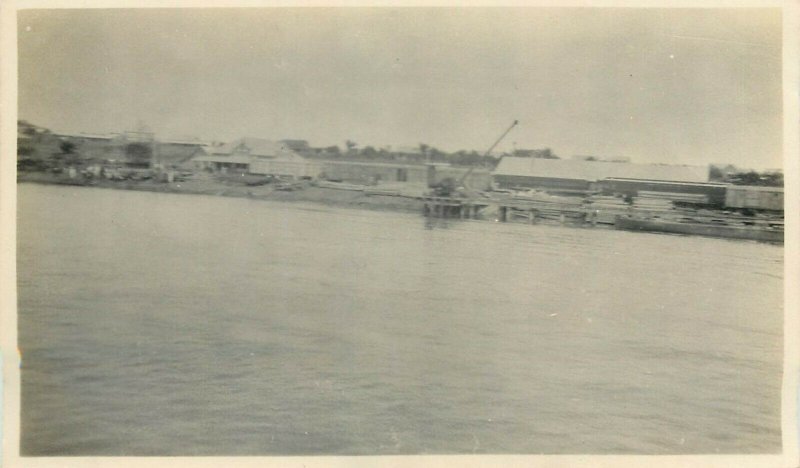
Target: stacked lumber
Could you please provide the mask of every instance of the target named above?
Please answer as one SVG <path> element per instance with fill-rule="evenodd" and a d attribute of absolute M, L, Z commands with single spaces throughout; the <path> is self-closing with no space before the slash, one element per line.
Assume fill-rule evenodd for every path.
<path fill-rule="evenodd" d="M 559 205 L 567 207 L 576 207 L 581 205 L 582 201 L 579 197 L 568 197 L 552 195 L 545 192 L 535 191 L 529 191 L 527 192 L 518 192 L 510 197 L 512 200 L 524 202 L 531 202 L 532 204 L 544 206 L 550 206 Z"/>
<path fill-rule="evenodd" d="M 587 211 L 588 218 L 592 223 L 607 224 L 614 224 L 616 216 L 628 212 L 630 205 L 622 198 L 614 196 L 593 195 L 587 199 L 584 206 Z"/>
<path fill-rule="evenodd" d="M 628 209 L 629 205 L 622 198 L 618 197 L 610 196 L 595 195 L 590 197 L 586 200 L 587 208 L 603 211 L 607 210 L 624 211 Z"/>
<path fill-rule="evenodd" d="M 668 200 L 674 202 L 683 202 L 700 204 L 704 204 L 708 203 L 708 196 L 704 194 L 691 194 L 685 193 L 665 192 L 643 191 L 638 191 L 638 198 L 653 200 L 657 199 Z"/>
<path fill-rule="evenodd" d="M 319 181 L 316 186 L 323 188 L 335 189 L 355 191 L 364 191 L 366 186 L 345 183 L 325 181 Z"/>
<path fill-rule="evenodd" d="M 635 198 L 634 201 L 633 206 L 635 210 L 658 211 L 673 211 L 673 205 L 672 201 L 668 200 L 654 199 L 645 199 Z"/>
<path fill-rule="evenodd" d="M 375 188 L 373 187 L 363 188 L 365 195 L 374 195 L 395 196 L 399 196 L 401 195 L 399 191 L 395 190 Z"/>

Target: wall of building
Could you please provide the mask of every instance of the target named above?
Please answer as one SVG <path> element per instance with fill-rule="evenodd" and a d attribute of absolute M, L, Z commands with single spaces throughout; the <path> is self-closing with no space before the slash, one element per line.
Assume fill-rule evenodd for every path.
<path fill-rule="evenodd" d="M 511 188 L 518 187 L 557 190 L 590 190 L 590 184 L 589 180 L 525 176 L 505 175 L 501 175 L 495 174 L 492 178 L 497 187 L 502 188 Z"/>
<path fill-rule="evenodd" d="M 315 162 L 291 160 L 253 158 L 249 166 L 249 173 L 253 174 L 264 175 L 286 176 L 296 178 L 317 178 L 321 171 L 321 165 Z"/>
<path fill-rule="evenodd" d="M 354 183 L 393 182 L 426 183 L 426 166 L 412 165 L 390 164 L 335 161 L 320 161 L 320 176 L 333 180 L 339 180 Z"/>
<path fill-rule="evenodd" d="M 729 186 L 726 191 L 725 206 L 731 208 L 741 208 L 761 210 L 783 211 L 784 207 L 784 196 L 782 188 L 745 186 Z"/>
<path fill-rule="evenodd" d="M 337 161 L 320 161 L 320 175 L 328 179 L 345 181 L 353 183 L 396 182 L 402 182 L 425 185 L 429 183 L 428 174 L 429 166 L 423 165 Z M 446 166 L 435 166 L 433 177 L 433 182 L 440 182 L 444 179 L 449 178 L 459 180 L 466 175 L 465 183 L 475 189 L 484 190 L 489 188 L 491 180 L 490 173 L 484 169 L 476 169 L 468 174 L 469 168 Z"/>

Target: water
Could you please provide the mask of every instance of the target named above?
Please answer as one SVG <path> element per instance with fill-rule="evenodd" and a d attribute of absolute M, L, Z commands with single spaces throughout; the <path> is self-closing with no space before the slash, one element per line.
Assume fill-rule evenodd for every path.
<path fill-rule="evenodd" d="M 429 230 L 421 216 L 249 200 L 22 184 L 19 188 L 18 265 L 20 347 L 22 351 L 22 453 L 32 455 L 191 455 L 537 453 L 779 453 L 782 347 L 782 247 L 747 242 L 599 230 L 462 221 Z"/>

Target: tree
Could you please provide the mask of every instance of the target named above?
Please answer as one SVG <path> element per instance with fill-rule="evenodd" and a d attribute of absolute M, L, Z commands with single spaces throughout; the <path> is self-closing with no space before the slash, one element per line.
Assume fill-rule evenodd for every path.
<path fill-rule="evenodd" d="M 484 165 L 493 169 L 495 167 L 496 167 L 500 160 L 500 158 L 490 155 L 485 158 L 485 160 Z"/>
<path fill-rule="evenodd" d="M 712 164 L 709 168 L 709 181 L 725 181 L 725 173 L 718 167 Z"/>
<path fill-rule="evenodd" d="M 735 178 L 739 180 L 741 184 L 746 185 L 759 185 L 761 180 L 760 175 L 755 171 L 751 171 L 743 173 L 737 174 L 736 173 Z"/>
<path fill-rule="evenodd" d="M 422 143 L 419 144 L 419 149 L 420 153 L 423 157 L 427 157 L 429 148 L 430 148 L 429 145 Z"/>
<path fill-rule="evenodd" d="M 59 146 L 60 149 L 63 154 L 73 154 L 73 153 L 76 148 L 76 144 L 70 141 L 62 141 Z"/>
<path fill-rule="evenodd" d="M 771 172 L 759 173 L 753 170 L 746 172 L 741 172 L 732 175 L 726 180 L 737 185 L 772 186 L 779 187 L 784 185 L 783 174 L 779 172 Z"/>
<path fill-rule="evenodd" d="M 26 144 L 18 144 L 17 149 L 18 156 L 30 156 L 34 154 L 34 148 Z"/>
<path fill-rule="evenodd" d="M 762 177 L 764 185 L 768 186 L 779 187 L 784 187 L 784 177 L 783 173 L 779 172 L 768 172 L 764 173 Z"/>
<path fill-rule="evenodd" d="M 556 155 L 554 154 L 550 148 L 546 148 L 542 150 L 538 150 L 538 154 L 536 157 L 544 159 L 561 159 Z"/>
<path fill-rule="evenodd" d="M 353 141 L 348 139 L 345 143 L 347 150 L 348 153 L 352 153 L 355 149 L 358 146 L 356 142 Z"/>
<path fill-rule="evenodd" d="M 375 159 L 378 154 L 377 150 L 371 146 L 366 146 L 361 150 L 360 155 L 368 159 Z"/>
<path fill-rule="evenodd" d="M 441 161 L 446 161 L 446 156 L 448 155 L 444 152 L 434 147 L 429 147 L 429 151 L 431 158 L 432 161 L 440 162 Z"/>
<path fill-rule="evenodd" d="M 152 160 L 153 154 L 153 149 L 149 144 L 134 142 L 135 143 L 130 143 L 125 146 L 125 154 L 128 160 L 128 163 L 133 166 L 148 166 Z"/>
<path fill-rule="evenodd" d="M 31 125 L 26 122 L 22 121 L 25 125 L 26 125 L 22 131 L 22 133 L 28 136 L 32 136 L 36 134 L 36 128 Z"/>

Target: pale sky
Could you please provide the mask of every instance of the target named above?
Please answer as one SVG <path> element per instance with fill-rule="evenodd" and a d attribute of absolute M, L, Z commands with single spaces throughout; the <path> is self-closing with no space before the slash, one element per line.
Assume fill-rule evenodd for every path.
<path fill-rule="evenodd" d="M 759 168 L 782 168 L 781 18 L 779 9 L 684 9 L 452 8 L 318 9 L 27 10 L 19 12 L 19 117 L 59 132 L 114 132 L 134 129 L 141 120 L 161 137 L 196 136 L 204 139 L 226 141 L 243 136 L 306 139 L 316 146 L 340 145 L 349 138 L 364 146 L 429 144 L 446 151 L 487 149 L 515 118 L 521 121 L 499 148 L 550 148 L 563 158 L 576 154 L 630 157 L 633 161 L 691 164 L 726 163 Z"/>

